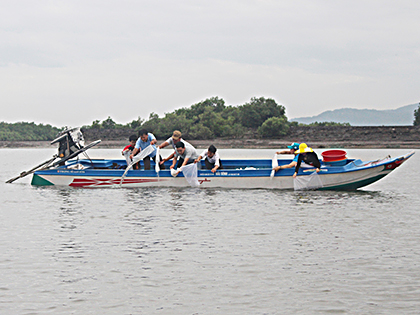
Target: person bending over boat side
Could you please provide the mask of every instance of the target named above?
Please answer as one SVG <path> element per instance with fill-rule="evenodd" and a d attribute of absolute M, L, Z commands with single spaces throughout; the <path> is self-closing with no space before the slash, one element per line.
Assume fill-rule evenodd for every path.
<path fill-rule="evenodd" d="M 196 163 L 200 162 L 202 158 L 205 158 L 205 163 L 206 169 L 210 169 L 212 171 L 211 172 L 215 173 L 217 169 L 223 169 L 222 164 L 220 160 L 219 154 L 217 153 L 217 149 L 214 145 L 210 145 L 210 146 L 207 151 L 205 149 L 201 154 L 194 162 L 195 163 Z"/>
<path fill-rule="evenodd" d="M 139 131 L 139 137 L 136 142 L 135 147 L 132 154 L 130 156 L 131 160 L 138 153 L 150 145 L 154 148 L 154 150 L 151 154 L 144 158 L 143 157 L 144 169 L 146 170 L 150 170 L 151 163 L 150 162 L 150 158 L 152 158 L 155 162 L 156 158 L 156 147 L 155 145 L 157 141 L 155 137 L 152 133 L 148 133 L 147 130 L 143 129 Z M 161 164 L 159 169 L 165 169 L 165 165 Z"/>
<path fill-rule="evenodd" d="M 299 143 L 293 143 L 289 146 L 286 147 L 290 150 L 288 150 L 276 152 L 276 154 L 295 154 L 295 153 L 299 148 Z M 295 155 L 295 156 L 291 163 L 273 168 L 276 172 L 282 169 L 292 168 L 296 166 L 298 158 L 298 155 Z"/>
<path fill-rule="evenodd" d="M 173 133 L 173 135 L 164 142 L 158 146 L 160 149 L 164 148 L 169 145 L 172 145 L 174 151 L 171 155 L 164 159 L 160 161 L 160 165 L 161 164 L 174 158 L 176 151 L 176 144 L 179 142 L 183 142 L 184 144 L 192 146 L 192 145 L 180 137 L 182 137 L 182 136 L 181 132 L 179 130 L 175 130 Z"/>
<path fill-rule="evenodd" d="M 198 157 L 198 155 L 195 148 L 191 145 L 187 145 L 182 142 L 178 142 L 176 145 L 176 151 L 175 156 L 173 160 L 173 164 L 169 168 L 172 169 L 177 165 L 177 169 L 180 169 L 181 167 L 194 162 Z"/>
<path fill-rule="evenodd" d="M 127 161 L 127 165 L 131 163 L 131 161 L 130 156 L 135 148 L 137 137 L 136 135 L 131 135 L 129 138 L 129 140 L 130 144 L 123 148 L 122 154 L 126 159 Z M 133 165 L 133 169 L 137 170 L 140 169 L 140 163 L 138 162 Z"/>
<path fill-rule="evenodd" d="M 176 151 L 176 147 L 175 147 L 178 142 L 183 141 L 181 138 L 182 136 L 181 132 L 179 130 L 175 130 L 173 133 L 173 135 L 164 142 L 158 146 L 160 149 L 164 148 L 169 145 L 172 145 L 174 151 L 170 156 L 166 158 L 161 160 L 160 163 L 161 164 L 165 163 L 165 162 L 170 160 L 173 158 L 174 158 Z"/>
<path fill-rule="evenodd" d="M 299 144 L 299 150 L 294 153 L 298 154 L 298 158 L 297 163 L 295 168 L 295 172 L 293 175 L 294 179 L 296 177 L 302 161 L 315 167 L 316 168 L 316 172 L 320 172 L 321 164 L 315 152 L 304 143 Z"/>
<path fill-rule="evenodd" d="M 293 143 L 290 145 L 286 147 L 290 150 L 285 150 L 276 152 L 276 154 L 295 154 L 295 150 L 296 152 L 299 148 L 300 143 L 299 145 L 299 143 L 294 143 L 296 142 Z"/>

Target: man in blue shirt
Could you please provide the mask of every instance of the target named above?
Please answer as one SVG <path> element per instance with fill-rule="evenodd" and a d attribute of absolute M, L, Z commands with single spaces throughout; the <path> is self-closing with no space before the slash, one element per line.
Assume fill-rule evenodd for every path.
<path fill-rule="evenodd" d="M 276 152 L 276 154 L 295 154 L 295 152 L 299 150 L 299 143 L 293 143 L 290 145 L 286 147 L 290 150 L 286 151 Z M 296 167 L 298 160 L 298 155 L 295 155 L 295 156 L 291 163 L 286 165 L 278 166 L 272 169 L 276 171 L 276 172 L 282 169 L 291 168 L 292 168 Z"/>
<path fill-rule="evenodd" d="M 152 133 L 148 133 L 147 130 L 143 129 L 139 131 L 139 137 L 136 142 L 135 147 L 131 155 L 130 156 L 131 159 L 138 153 L 142 150 L 149 146 L 151 146 L 154 148 L 153 152 L 148 155 L 147 157 L 143 158 L 144 168 L 146 170 L 150 170 L 151 166 L 150 165 L 150 158 L 152 158 L 155 162 L 156 158 L 156 147 L 155 145 L 157 141 L 155 137 Z M 164 164 L 159 164 L 160 169 L 165 169 L 165 168 Z"/>

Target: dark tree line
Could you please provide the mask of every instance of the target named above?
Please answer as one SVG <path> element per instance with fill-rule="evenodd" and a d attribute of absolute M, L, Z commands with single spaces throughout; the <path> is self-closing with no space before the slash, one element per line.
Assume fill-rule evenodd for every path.
<path fill-rule="evenodd" d="M 12 123 L 0 122 L 0 141 L 34 141 L 53 140 L 61 129 L 47 125 L 24 122 Z"/>
<path fill-rule="evenodd" d="M 414 120 L 413 125 L 416 126 L 420 126 L 420 102 L 418 107 L 414 112 Z"/>
<path fill-rule="evenodd" d="M 140 117 L 125 125 L 121 125 L 114 122 L 111 117 L 101 122 L 96 120 L 89 126 L 84 126 L 85 129 L 104 129 L 127 128 L 137 130 L 142 129 L 146 129 L 160 139 L 168 137 L 172 134 L 173 130 L 181 130 L 184 136 L 190 139 L 208 139 L 216 137 L 222 137 L 239 138 L 247 134 L 252 136 L 273 137 L 287 134 L 288 129 L 290 125 L 285 114 L 285 107 L 276 103 L 273 99 L 261 97 L 259 98 L 252 98 L 249 102 L 239 106 L 226 105 L 223 99 L 216 97 L 212 97 L 189 107 L 181 108 L 169 113 L 166 113 L 164 117 L 160 117 L 156 113 L 151 113 L 148 119 L 144 120 Z"/>
<path fill-rule="evenodd" d="M 289 122 L 285 114 L 285 106 L 277 104 L 272 98 L 252 98 L 249 102 L 238 106 L 226 105 L 224 100 L 218 97 L 213 97 L 190 106 L 178 109 L 166 114 L 162 117 L 152 112 L 147 120 L 139 117 L 126 124 L 117 124 L 110 116 L 102 121 L 96 120 L 90 125 L 83 126 L 84 130 L 93 131 L 97 134 L 113 136 L 110 130 L 121 129 L 118 133 L 135 132 L 141 129 L 146 129 L 160 139 L 168 138 L 174 130 L 181 130 L 184 136 L 189 139 L 209 139 L 217 137 L 222 138 L 263 137 L 272 138 L 287 135 L 291 127 L 320 126 L 349 126 L 349 123 L 317 122 L 307 125 Z M 0 121 L 0 140 L 18 141 L 27 140 L 53 140 L 61 129 L 47 125 L 23 122 L 11 124 Z M 414 125 L 420 125 L 420 106 L 414 113 L 415 118 Z"/>

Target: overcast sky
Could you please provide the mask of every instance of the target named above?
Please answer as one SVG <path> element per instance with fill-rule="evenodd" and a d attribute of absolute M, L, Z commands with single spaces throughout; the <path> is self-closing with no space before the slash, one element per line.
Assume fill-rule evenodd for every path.
<path fill-rule="evenodd" d="M 213 96 L 223 98 L 227 105 L 240 105 L 249 101 L 251 97 L 268 97 L 285 106 L 287 118 L 316 115 L 324 111 L 343 107 L 381 109 L 391 109 L 420 102 L 420 4 L 419 0 L 337 1 L 304 0 L 284 1 L 275 0 L 209 1 L 192 0 L 116 1 L 105 0 L 61 1 L 0 1 L 0 97 L 1 107 L 0 122 L 33 121 L 61 127 L 89 124 L 96 119 L 103 120 L 110 116 L 118 123 L 127 123 L 138 117 L 147 118 L 151 112 L 162 115 L 181 107 L 186 107 Z"/>

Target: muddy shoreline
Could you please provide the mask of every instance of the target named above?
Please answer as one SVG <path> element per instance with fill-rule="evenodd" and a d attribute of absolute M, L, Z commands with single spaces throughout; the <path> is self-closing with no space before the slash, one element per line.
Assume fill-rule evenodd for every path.
<path fill-rule="evenodd" d="M 284 148 L 292 142 L 304 142 L 314 148 L 399 148 L 420 149 L 420 126 L 311 126 L 299 126 L 295 127 L 291 127 L 287 135 L 273 139 L 265 139 L 254 137 L 252 133 L 249 133 L 240 138 L 234 139 L 219 138 L 208 140 L 193 140 L 185 138 L 197 148 L 207 148 L 211 143 L 220 149 L 233 148 L 247 148 L 264 149 L 262 148 L 277 149 Z M 137 132 L 134 130 L 122 129 L 88 129 L 83 132 L 87 143 L 89 143 L 98 139 L 102 139 L 102 142 L 94 148 L 124 148 L 128 143 L 127 136 Z M 51 148 L 50 141 L 0 141 L 0 148 Z M 159 139 L 158 143 L 162 143 L 165 139 Z"/>
<path fill-rule="evenodd" d="M 223 139 L 214 139 L 212 140 L 189 140 L 189 142 L 197 148 L 206 148 L 211 144 L 215 145 L 217 148 L 224 149 L 232 148 L 235 149 L 242 149 L 246 148 L 253 149 L 281 149 L 290 144 L 291 141 L 271 139 L 233 139 L 229 140 Z M 308 141 L 309 145 L 314 148 L 364 148 L 368 149 L 375 148 L 397 148 L 420 149 L 420 141 L 399 141 Z M 55 148 L 57 145 L 51 145 L 49 141 L 0 141 L 0 148 Z M 122 148 L 127 145 L 127 141 L 121 140 L 104 140 L 92 149 L 99 149 L 110 148 L 108 149 Z M 165 140 L 161 140 L 157 142 L 160 143 Z M 90 141 L 86 141 L 88 144 Z"/>

